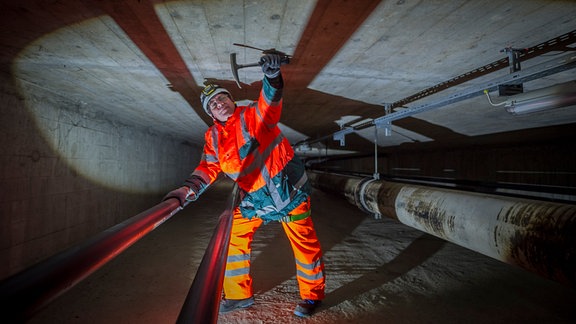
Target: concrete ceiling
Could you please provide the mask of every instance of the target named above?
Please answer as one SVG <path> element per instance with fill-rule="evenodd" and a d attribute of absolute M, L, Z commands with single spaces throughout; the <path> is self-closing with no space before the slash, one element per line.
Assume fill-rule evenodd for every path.
<path fill-rule="evenodd" d="M 312 154 L 373 151 L 374 127 L 360 128 L 346 136 L 346 146 L 342 147 L 331 137 L 340 127 L 384 116 L 386 103 L 394 109 L 390 113 L 440 102 L 473 89 L 477 92 L 494 80 L 511 76 L 504 48 L 529 49 L 521 58 L 521 72 L 540 68 L 540 64 L 576 53 L 576 1 L 521 0 L 387 1 L 350 1 L 342 0 L 208 1 L 86 0 L 36 1 L 4 0 L 0 6 L 3 15 L 0 39 L 2 72 L 10 75 L 18 90 L 39 111 L 44 97 L 60 100 L 89 116 L 97 114 L 113 118 L 121 124 L 133 124 L 201 145 L 204 132 L 211 121 L 201 108 L 198 97 L 204 80 L 211 80 L 229 88 L 236 99 L 256 98 L 262 74 L 258 68 L 240 69 L 241 89 L 236 86 L 230 68 L 230 52 L 238 52 L 238 63 L 252 63 L 258 61 L 259 51 L 233 45 L 239 43 L 265 49 L 274 48 L 293 55 L 291 64 L 282 68 L 286 84 L 282 127 L 293 144 L 311 140 Z M 492 107 L 481 93 L 470 98 L 392 121 L 391 136 L 378 131 L 378 144 L 384 148 L 465 145 L 478 142 L 495 143 L 555 138 L 573 133 L 576 116 L 575 106 L 522 116 L 510 115 L 502 106 Z M 566 70 L 523 83 L 526 91 L 576 79 L 576 68 Z M 497 92 L 491 89 L 492 100 L 501 102 Z"/>

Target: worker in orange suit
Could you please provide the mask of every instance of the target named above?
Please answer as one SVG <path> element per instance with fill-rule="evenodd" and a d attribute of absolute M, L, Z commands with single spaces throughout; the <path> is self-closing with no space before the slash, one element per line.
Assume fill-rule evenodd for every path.
<path fill-rule="evenodd" d="M 263 224 L 274 221 L 280 222 L 290 242 L 295 257 L 296 275 L 302 300 L 295 308 L 294 314 L 301 317 L 308 317 L 313 313 L 324 297 L 325 279 L 321 248 L 311 219 L 310 186 L 303 163 L 295 154 L 289 142 L 283 135 L 278 126 L 281 114 L 283 81 L 280 69 L 282 58 L 276 54 L 266 54 L 261 57 L 260 62 L 264 75 L 258 101 L 239 104 L 234 102 L 229 91 L 215 84 L 208 85 L 202 90 L 201 99 L 204 110 L 214 119 L 214 124 L 206 132 L 202 160 L 182 187 L 170 192 L 164 199 L 177 198 L 183 207 L 186 200 L 195 200 L 222 172 L 238 183 L 241 194 L 241 201 L 234 211 L 225 275 L 223 284 L 224 296 L 220 304 L 219 313 L 225 313 L 254 305 L 254 298 L 250 271 L 251 245 L 255 231 Z"/>

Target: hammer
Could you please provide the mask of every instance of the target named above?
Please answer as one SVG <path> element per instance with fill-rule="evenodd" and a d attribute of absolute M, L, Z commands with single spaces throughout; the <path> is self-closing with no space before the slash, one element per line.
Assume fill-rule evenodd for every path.
<path fill-rule="evenodd" d="M 238 70 L 243 68 L 250 67 L 260 66 L 261 64 L 260 62 L 247 64 L 237 64 L 237 60 L 236 53 L 230 53 L 231 70 L 234 78 L 239 88 L 242 88 L 239 81 Z M 281 64 L 289 64 L 290 60 L 290 56 L 282 52 L 278 51 L 274 49 L 267 50 L 263 50 L 261 54 L 277 54 L 281 56 Z"/>

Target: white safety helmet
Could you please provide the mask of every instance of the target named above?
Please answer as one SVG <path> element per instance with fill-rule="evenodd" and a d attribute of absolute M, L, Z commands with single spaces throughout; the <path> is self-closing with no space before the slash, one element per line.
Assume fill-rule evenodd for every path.
<path fill-rule="evenodd" d="M 209 103 L 211 99 L 215 96 L 220 93 L 226 93 L 231 99 L 232 97 L 229 91 L 215 84 L 207 84 L 202 91 L 200 98 L 203 108 L 207 114 L 213 117 L 209 107 Z"/>

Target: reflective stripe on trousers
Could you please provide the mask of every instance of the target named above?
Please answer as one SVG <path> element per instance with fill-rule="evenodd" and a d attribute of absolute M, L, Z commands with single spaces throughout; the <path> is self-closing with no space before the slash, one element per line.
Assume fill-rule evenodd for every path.
<path fill-rule="evenodd" d="M 324 298 L 325 279 L 321 248 L 314 229 L 311 216 L 297 221 L 286 223 L 282 222 L 283 229 L 290 242 L 294 254 L 296 266 L 296 275 L 302 299 L 313 299 L 320 300 Z M 260 218 L 246 219 L 241 216 L 240 212 L 236 209 L 234 215 L 224 282 L 223 286 L 226 299 L 243 299 L 253 296 L 252 279 L 250 272 L 250 259 L 252 242 L 255 231 L 263 224 Z M 309 210 L 309 202 L 307 201 L 292 211 L 293 214 L 300 214 Z"/>

